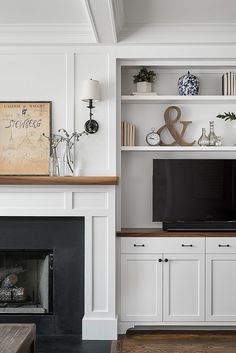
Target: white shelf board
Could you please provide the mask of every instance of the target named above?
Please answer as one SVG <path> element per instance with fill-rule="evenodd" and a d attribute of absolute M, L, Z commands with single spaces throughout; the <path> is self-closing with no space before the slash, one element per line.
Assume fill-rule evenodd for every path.
<path fill-rule="evenodd" d="M 122 95 L 121 98 L 121 102 L 124 103 L 182 103 L 209 103 L 222 104 L 227 103 L 236 104 L 236 96 L 232 96 L 212 95 L 187 96 L 169 95 L 149 95 L 151 96 L 146 95 L 142 96 L 126 95 Z"/>
<path fill-rule="evenodd" d="M 125 152 L 126 151 L 130 151 L 139 152 L 137 151 L 146 152 L 197 152 L 236 152 L 236 146 L 222 146 L 218 147 L 212 146 L 213 147 L 187 146 L 156 146 L 154 147 L 150 146 L 121 146 L 121 151 Z"/>

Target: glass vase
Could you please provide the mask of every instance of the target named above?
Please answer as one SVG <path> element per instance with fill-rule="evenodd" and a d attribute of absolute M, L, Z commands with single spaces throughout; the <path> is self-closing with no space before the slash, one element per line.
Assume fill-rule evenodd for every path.
<path fill-rule="evenodd" d="M 52 176 L 60 176 L 60 169 L 59 160 L 58 160 L 56 148 L 52 148 L 52 150 L 51 154 L 49 158 L 49 175 Z"/>
<path fill-rule="evenodd" d="M 73 144 L 69 143 L 66 143 L 65 154 L 64 152 L 63 161 L 63 175 L 66 176 L 73 176 L 74 172 L 74 158 Z"/>
<path fill-rule="evenodd" d="M 206 129 L 204 128 L 202 128 L 202 134 L 198 141 L 198 144 L 201 146 L 209 146 L 209 139 L 207 135 L 206 134 Z"/>
<path fill-rule="evenodd" d="M 210 132 L 208 137 L 209 139 L 209 146 L 215 146 L 217 140 L 217 136 L 215 135 L 214 128 L 214 122 L 212 121 L 208 122 L 210 123 Z"/>

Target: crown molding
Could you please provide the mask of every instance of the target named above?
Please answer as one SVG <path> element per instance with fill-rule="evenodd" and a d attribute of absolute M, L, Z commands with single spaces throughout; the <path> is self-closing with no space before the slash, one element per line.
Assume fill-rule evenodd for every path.
<path fill-rule="evenodd" d="M 1 24 L 0 27 L 0 45 L 34 44 L 85 44 L 96 43 L 93 31 L 89 24 L 60 24 L 49 23 L 45 24 Z"/>
<path fill-rule="evenodd" d="M 123 44 L 195 44 L 236 44 L 236 23 L 225 24 L 223 23 L 207 24 L 203 23 L 199 24 L 198 23 L 160 24 L 138 24 L 127 24 L 121 29 L 119 37 L 119 42 Z"/>

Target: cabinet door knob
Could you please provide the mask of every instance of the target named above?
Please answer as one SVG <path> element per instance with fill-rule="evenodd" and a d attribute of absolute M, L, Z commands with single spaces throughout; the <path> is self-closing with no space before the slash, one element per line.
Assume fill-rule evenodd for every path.
<path fill-rule="evenodd" d="M 193 245 L 191 244 L 182 244 L 182 247 L 193 247 Z"/>
<path fill-rule="evenodd" d="M 134 244 L 134 247 L 145 247 L 145 244 Z"/>
<path fill-rule="evenodd" d="M 167 258 L 163 261 L 168 262 L 168 259 Z"/>
<path fill-rule="evenodd" d="M 230 247 L 230 245 L 228 244 L 219 244 L 218 247 Z"/>
<path fill-rule="evenodd" d="M 162 261 L 161 257 L 159 260 L 158 258 L 158 262 L 162 262 Z"/>

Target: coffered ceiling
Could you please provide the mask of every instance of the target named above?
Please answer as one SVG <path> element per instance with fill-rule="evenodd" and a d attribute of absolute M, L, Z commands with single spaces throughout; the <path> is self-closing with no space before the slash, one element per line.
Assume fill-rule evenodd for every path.
<path fill-rule="evenodd" d="M 0 44 L 124 44 L 147 44 L 210 43 L 236 43 L 236 22 L 235 18 L 236 0 L 114 0 L 0 0 Z"/>

